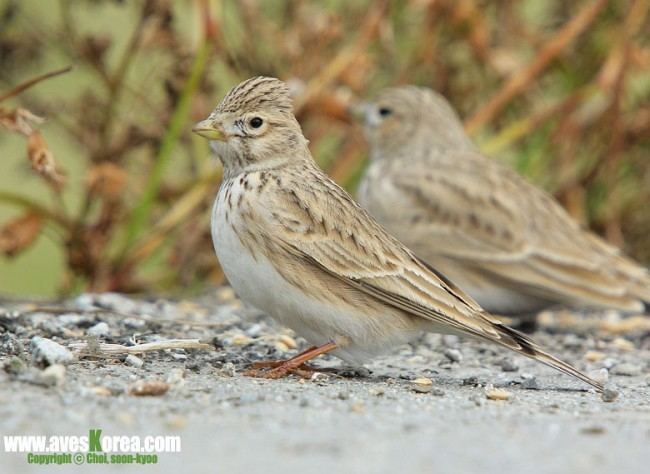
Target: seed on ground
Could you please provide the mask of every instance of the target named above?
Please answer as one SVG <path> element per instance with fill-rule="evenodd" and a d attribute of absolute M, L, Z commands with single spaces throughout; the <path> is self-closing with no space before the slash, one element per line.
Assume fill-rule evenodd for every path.
<path fill-rule="evenodd" d="M 512 393 L 508 391 L 503 389 L 498 389 L 497 388 L 486 391 L 486 398 L 490 400 L 499 401 L 504 401 L 508 400 L 512 397 Z"/>

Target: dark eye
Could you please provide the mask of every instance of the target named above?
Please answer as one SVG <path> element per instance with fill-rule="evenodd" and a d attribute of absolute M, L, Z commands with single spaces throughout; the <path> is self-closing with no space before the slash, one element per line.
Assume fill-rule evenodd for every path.
<path fill-rule="evenodd" d="M 381 107 L 379 110 L 379 112 L 380 116 L 384 117 L 388 116 L 392 114 L 392 109 L 391 109 L 387 107 Z"/>
<path fill-rule="evenodd" d="M 258 128 L 262 126 L 263 122 L 263 120 L 259 117 L 253 117 L 249 122 L 251 127 L 254 128 Z"/>

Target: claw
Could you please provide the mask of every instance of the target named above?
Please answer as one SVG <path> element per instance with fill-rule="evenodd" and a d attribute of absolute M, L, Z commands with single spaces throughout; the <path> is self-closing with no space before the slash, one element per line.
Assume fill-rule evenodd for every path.
<path fill-rule="evenodd" d="M 306 361 L 310 360 L 319 355 L 329 352 L 337 347 L 335 343 L 330 342 L 318 347 L 312 347 L 292 358 L 284 361 L 264 361 L 253 363 L 250 369 L 244 372 L 244 375 L 261 378 L 278 379 L 286 376 L 290 374 L 295 374 L 305 378 L 310 378 L 315 373 L 321 371 L 313 368 L 305 364 Z"/>
<path fill-rule="evenodd" d="M 251 364 L 251 367 L 243 373 L 246 376 L 258 378 L 279 379 L 291 375 L 296 375 L 302 378 L 309 379 L 316 373 L 322 372 L 321 369 L 314 368 L 306 364 L 302 364 L 296 367 L 286 361 L 262 361 Z"/>

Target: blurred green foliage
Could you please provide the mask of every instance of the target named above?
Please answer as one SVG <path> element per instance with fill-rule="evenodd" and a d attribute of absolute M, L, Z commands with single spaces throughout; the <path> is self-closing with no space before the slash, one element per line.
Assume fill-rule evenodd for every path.
<path fill-rule="evenodd" d="M 5 0 L 0 6 L 0 95 L 33 77 L 72 64 L 72 72 L 48 79 L 0 103 L 4 115 L 22 108 L 47 120 L 33 126 L 45 139 L 44 153 L 51 153 L 66 181 L 59 190 L 42 171 L 34 170 L 34 155 L 26 153 L 25 138 L 0 126 L 0 147 L 5 171 L 0 177 L 0 247 L 13 256 L 0 259 L 0 293 L 49 295 L 82 290 L 169 291 L 193 289 L 222 279 L 209 237 L 208 211 L 219 183 L 220 172 L 205 143 L 191 136 L 191 123 L 205 116 L 232 85 L 255 74 L 273 75 L 288 81 L 295 94 L 295 109 L 317 160 L 335 179 L 353 191 L 364 164 L 366 151 L 360 128 L 345 113 L 349 104 L 386 86 L 409 83 L 432 87 L 450 99 L 483 149 L 496 159 L 504 160 L 555 195 L 575 217 L 644 262 L 650 262 L 650 44 L 649 2 L 642 0 L 589 0 L 576 2 L 524 0 L 297 1 L 120 0 Z"/>

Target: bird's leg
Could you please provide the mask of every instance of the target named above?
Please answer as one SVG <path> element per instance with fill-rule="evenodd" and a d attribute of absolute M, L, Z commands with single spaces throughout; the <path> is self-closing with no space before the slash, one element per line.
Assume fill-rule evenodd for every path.
<path fill-rule="evenodd" d="M 252 364 L 251 368 L 243 374 L 255 377 L 277 379 L 295 373 L 303 377 L 308 377 L 318 371 L 304 363 L 320 355 L 334 350 L 337 346 L 333 341 L 320 346 L 314 346 L 285 361 L 263 361 Z"/>
<path fill-rule="evenodd" d="M 290 362 L 306 353 L 315 349 L 317 349 L 317 346 L 311 346 L 311 347 L 287 360 L 268 360 L 253 362 L 250 366 L 251 369 L 271 369 L 276 368 L 283 364 Z"/>

